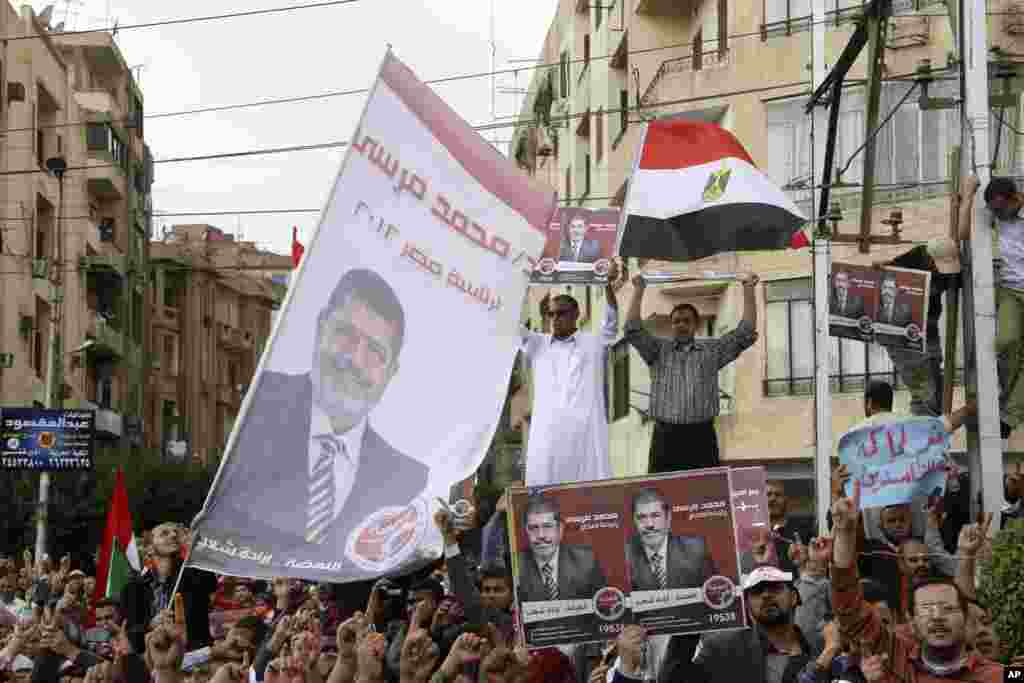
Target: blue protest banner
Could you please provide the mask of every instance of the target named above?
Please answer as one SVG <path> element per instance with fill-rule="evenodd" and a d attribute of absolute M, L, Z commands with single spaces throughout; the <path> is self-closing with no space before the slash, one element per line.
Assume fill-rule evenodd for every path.
<path fill-rule="evenodd" d="M 851 476 L 846 493 L 851 493 L 852 481 L 861 481 L 861 509 L 890 506 L 910 502 L 913 498 L 942 496 L 945 490 L 947 457 L 951 436 L 946 430 L 944 422 L 940 417 L 894 417 L 855 427 L 840 438 L 838 448 L 840 463 L 846 466 Z"/>

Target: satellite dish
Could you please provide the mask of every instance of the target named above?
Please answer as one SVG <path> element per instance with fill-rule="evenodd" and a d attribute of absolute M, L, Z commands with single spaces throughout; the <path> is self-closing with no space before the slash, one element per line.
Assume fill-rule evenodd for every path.
<path fill-rule="evenodd" d="M 54 27 L 52 29 L 53 32 L 58 33 L 63 32 L 65 27 L 65 22 L 60 22 Z"/>

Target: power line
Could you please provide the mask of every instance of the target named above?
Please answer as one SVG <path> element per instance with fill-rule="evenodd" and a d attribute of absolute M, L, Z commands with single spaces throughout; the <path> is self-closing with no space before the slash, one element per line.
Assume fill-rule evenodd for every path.
<path fill-rule="evenodd" d="M 26 36 L 12 36 L 0 37 L 1 41 L 16 41 L 46 37 L 67 36 L 100 33 L 111 33 L 115 34 L 120 31 L 141 29 L 212 21 L 288 12 L 300 10 L 330 7 L 355 3 L 360 0 L 329 0 L 310 4 L 253 10 L 240 11 L 213 15 L 163 20 L 133 24 L 117 25 L 103 28 L 67 31 L 54 31 L 43 34 L 34 34 Z"/>

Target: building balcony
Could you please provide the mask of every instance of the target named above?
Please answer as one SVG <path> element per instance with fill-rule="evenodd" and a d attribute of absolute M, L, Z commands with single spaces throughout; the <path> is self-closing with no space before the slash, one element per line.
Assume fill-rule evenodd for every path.
<path fill-rule="evenodd" d="M 127 193 L 127 181 L 123 171 L 119 167 L 110 165 L 98 165 L 87 168 L 87 187 L 89 194 L 97 198 L 106 200 L 123 199 Z"/>
<path fill-rule="evenodd" d="M 649 16 L 672 17 L 691 17 L 697 5 L 697 0 L 637 0 L 635 13 Z"/>
<path fill-rule="evenodd" d="M 115 276 L 123 278 L 127 270 L 127 258 L 122 254 L 92 254 L 79 257 L 79 270 L 93 274 L 109 276 Z"/>
<path fill-rule="evenodd" d="M 103 115 L 109 115 L 109 119 L 119 121 L 125 118 L 124 110 L 111 91 L 104 89 L 84 89 L 74 91 L 75 100 L 80 107 L 91 112 Z M 104 116 L 96 118 L 108 118 Z"/>
<path fill-rule="evenodd" d="M 180 331 L 180 312 L 177 307 L 169 306 L 155 306 L 153 313 L 153 323 L 158 327 L 165 329 L 176 331 Z"/>
<path fill-rule="evenodd" d="M 91 70 L 102 76 L 115 76 L 125 73 L 128 69 L 125 61 L 111 34 L 104 32 L 72 32 L 55 36 L 56 42 L 62 47 L 79 47 Z"/>
<path fill-rule="evenodd" d="M 116 360 L 123 359 L 125 355 L 125 340 L 122 332 L 101 319 L 96 319 L 89 327 L 87 333 L 87 340 L 93 342 L 84 349 L 90 356 L 98 360 Z"/>

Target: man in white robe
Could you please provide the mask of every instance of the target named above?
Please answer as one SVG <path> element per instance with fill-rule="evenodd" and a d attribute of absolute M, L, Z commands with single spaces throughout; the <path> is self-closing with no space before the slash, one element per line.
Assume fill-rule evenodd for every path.
<path fill-rule="evenodd" d="M 598 334 L 578 332 L 579 306 L 574 298 L 566 294 L 551 297 L 547 304 L 542 303 L 542 313 L 550 322 L 551 334 L 534 333 L 524 328 L 522 350 L 533 370 L 533 406 L 526 457 L 526 486 L 535 486 L 612 478 L 604 390 L 607 347 L 614 343 L 618 335 L 619 312 L 614 286 L 621 270 L 614 261 L 608 273 L 607 302 L 604 322 Z"/>

